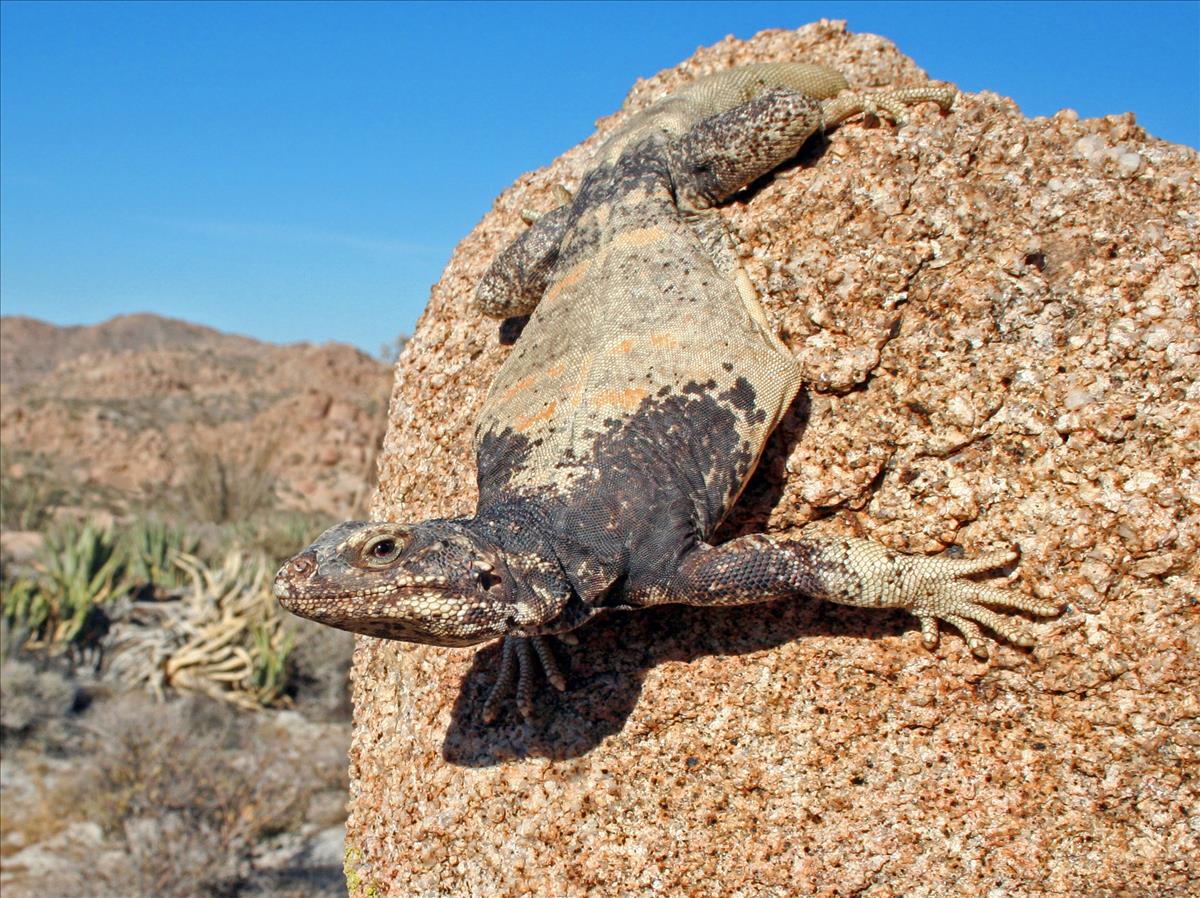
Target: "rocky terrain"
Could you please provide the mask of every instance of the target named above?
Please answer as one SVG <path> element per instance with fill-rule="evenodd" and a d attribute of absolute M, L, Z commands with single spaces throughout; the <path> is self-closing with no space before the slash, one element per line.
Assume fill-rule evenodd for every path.
<path fill-rule="evenodd" d="M 90 327 L 59 327 L 25 317 L 0 318 L 1 395 L 0 436 L 8 479 L 41 478 L 64 490 L 60 502 L 109 507 L 112 512 L 153 507 L 211 517 L 231 517 L 236 509 L 220 507 L 220 496 L 193 495 L 197 489 L 221 490 L 220 478 L 257 476 L 264 503 L 341 518 L 362 509 L 374 479 L 374 464 L 391 377 L 386 365 L 348 346 L 338 344 L 277 346 L 175 320 L 145 314 L 124 316 Z"/>
<path fill-rule="evenodd" d="M 1060 618 L 1028 623 L 1039 639 L 1032 651 L 999 645 L 988 662 L 976 661 L 953 632 L 928 653 L 911 618 L 800 601 L 722 610 L 675 608 L 612 616 L 587 627 L 569 654 L 569 692 L 540 694 L 538 719 L 481 726 L 479 712 L 500 655 L 496 646 L 453 650 L 360 638 L 356 652 L 347 865 L 351 895 L 1004 896 L 1189 896 L 1200 884 L 1198 543 L 1200 539 L 1200 162 L 1195 151 L 1147 136 L 1130 113 L 1085 121 L 1069 110 L 1031 121 L 1006 97 L 963 94 L 949 116 L 918 107 L 903 128 L 848 122 L 722 210 L 768 313 L 805 369 L 808 381 L 725 531 L 859 533 L 911 552 L 1021 547 L 1008 587 L 1066 603 Z M 739 63 L 799 59 L 840 67 L 856 87 L 920 83 L 926 75 L 885 39 L 827 22 L 721 43 L 634 87 L 624 110 L 600 121 L 597 136 L 516 182 L 457 249 L 399 365 L 374 512 L 397 520 L 458 515 L 473 510 L 472 420 L 512 340 L 470 308 L 475 287 L 495 255 L 524 228 L 520 211 L 552 209 L 556 184 L 575 189 L 601 137 L 670 88 Z"/>

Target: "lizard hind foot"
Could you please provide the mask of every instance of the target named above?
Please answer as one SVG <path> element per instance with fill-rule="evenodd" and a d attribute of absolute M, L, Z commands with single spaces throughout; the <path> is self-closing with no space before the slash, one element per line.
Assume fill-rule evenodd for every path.
<path fill-rule="evenodd" d="M 563 183 L 556 183 L 552 191 L 557 204 L 556 209 L 571 204 L 574 199 L 574 194 Z M 545 214 L 529 208 L 523 208 L 518 212 L 521 218 L 528 225 L 533 225 L 543 218 Z"/>
<path fill-rule="evenodd" d="M 822 103 L 823 126 L 829 128 L 857 115 L 870 115 L 900 126 L 905 124 L 907 107 L 923 102 L 934 102 L 944 113 L 952 107 L 957 93 L 953 87 L 938 85 L 926 85 L 917 87 L 870 91 L 847 91 Z"/>
<path fill-rule="evenodd" d="M 527 637 L 507 637 L 503 639 L 501 661 L 496 681 L 487 696 L 482 713 L 483 723 L 490 724 L 496 720 L 503 705 L 515 685 L 515 694 L 517 709 L 526 722 L 533 717 L 533 705 L 535 668 L 540 668 L 548 682 L 558 691 L 566 691 L 566 680 L 550 645 L 551 637 L 543 636 Z"/>
<path fill-rule="evenodd" d="M 1016 645 L 1028 648 L 1035 644 L 1033 637 L 1013 618 L 998 613 L 989 606 L 1027 612 L 1037 616 L 1054 616 L 1062 610 L 1060 605 L 964 578 L 969 575 L 991 571 L 1006 565 L 1018 557 L 1016 552 L 1003 551 L 973 559 L 925 558 L 914 561 L 912 568 L 921 582 L 918 588 L 921 594 L 908 609 L 919 619 L 923 645 L 932 650 L 939 641 L 939 622 L 951 625 L 961 633 L 969 649 L 977 658 L 986 659 L 989 654 L 989 641 L 980 629 L 981 625 Z"/>

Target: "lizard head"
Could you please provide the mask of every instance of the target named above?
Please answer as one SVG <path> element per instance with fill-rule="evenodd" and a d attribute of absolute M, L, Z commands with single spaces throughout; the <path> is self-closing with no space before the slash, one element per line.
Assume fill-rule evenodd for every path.
<path fill-rule="evenodd" d="M 447 646 L 468 646 L 510 631 L 519 612 L 513 601 L 514 589 L 502 550 L 457 521 L 433 521 L 412 525 L 382 522 L 348 521 L 327 530 L 312 545 L 283 564 L 274 581 L 274 594 L 286 610 L 324 624 L 371 636 Z"/>

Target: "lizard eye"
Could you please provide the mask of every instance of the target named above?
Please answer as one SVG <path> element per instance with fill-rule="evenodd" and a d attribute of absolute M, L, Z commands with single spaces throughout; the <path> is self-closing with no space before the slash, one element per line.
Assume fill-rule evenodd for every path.
<path fill-rule="evenodd" d="M 365 546 L 364 555 L 369 561 L 378 562 L 390 562 L 398 556 L 400 548 L 395 539 L 391 537 L 385 536 L 374 539 Z"/>

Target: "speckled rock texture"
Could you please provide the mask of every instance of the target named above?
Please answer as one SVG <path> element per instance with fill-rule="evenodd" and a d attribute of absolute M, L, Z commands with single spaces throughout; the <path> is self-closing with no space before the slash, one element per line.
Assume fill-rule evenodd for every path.
<path fill-rule="evenodd" d="M 723 210 L 766 308 L 809 379 L 723 535 L 760 530 L 860 534 L 915 553 L 1020 546 L 1011 588 L 1070 603 L 1060 619 L 1029 624 L 1040 640 L 1032 651 L 999 645 L 989 662 L 976 661 L 953 632 L 930 654 L 910 617 L 801 600 L 720 610 L 672 608 L 610 616 L 586 627 L 569 655 L 570 692 L 542 691 L 534 723 L 510 713 L 490 728 L 478 720 L 499 648 L 441 649 L 360 638 L 354 668 L 355 728 L 346 868 L 352 896 L 386 896 L 1186 896 L 1200 891 L 1200 677 L 1197 543 L 1200 537 L 1200 162 L 1195 151 L 1146 136 L 1130 114 L 1084 121 L 1069 111 L 1030 121 L 1005 97 L 963 94 L 951 115 L 920 106 L 902 128 L 852 121 Z M 524 229 L 519 210 L 554 207 L 553 185 L 576 186 L 598 141 L 593 138 L 508 189 L 455 253 L 399 365 L 375 515 L 400 520 L 471 513 L 475 498 L 471 422 L 509 346 L 507 330 L 472 313 L 472 292 L 494 255 Z M 700 75 L 750 61 L 803 60 L 838 66 L 856 87 L 922 82 L 924 74 L 888 41 L 824 22 L 743 42 L 728 39 L 634 88 L 624 111 L 599 121 L 600 136 L 665 92 Z"/>

